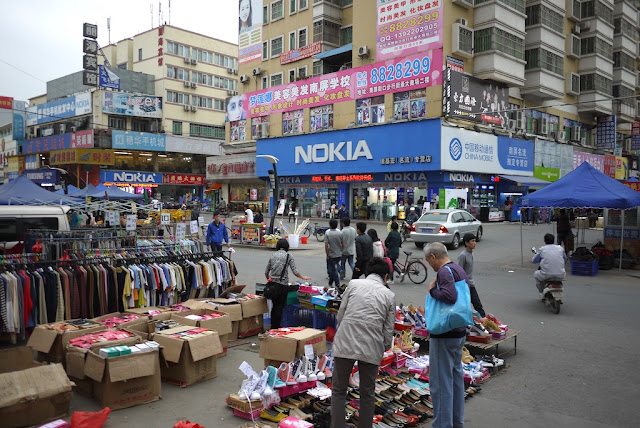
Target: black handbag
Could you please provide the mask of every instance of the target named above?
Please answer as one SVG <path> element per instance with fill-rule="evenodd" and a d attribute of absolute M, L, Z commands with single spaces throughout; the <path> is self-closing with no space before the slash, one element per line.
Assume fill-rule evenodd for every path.
<path fill-rule="evenodd" d="M 285 286 L 281 286 L 281 281 L 283 280 L 284 274 L 288 268 L 288 264 L 289 254 L 287 256 L 284 267 L 282 271 L 278 282 L 270 281 L 265 285 L 263 294 L 264 298 L 268 299 L 272 299 L 277 298 L 282 290 Z"/>

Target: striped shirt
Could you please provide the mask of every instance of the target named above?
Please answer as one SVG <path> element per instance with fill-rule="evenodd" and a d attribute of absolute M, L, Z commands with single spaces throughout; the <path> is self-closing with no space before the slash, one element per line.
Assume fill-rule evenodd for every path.
<path fill-rule="evenodd" d="M 285 265 L 288 253 L 282 249 L 273 254 L 273 255 L 270 259 L 265 270 L 265 275 L 271 278 L 278 283 L 285 284 L 289 284 L 288 270 Z M 288 261 L 288 266 L 295 275 L 299 274 L 293 257 L 289 254 Z"/>

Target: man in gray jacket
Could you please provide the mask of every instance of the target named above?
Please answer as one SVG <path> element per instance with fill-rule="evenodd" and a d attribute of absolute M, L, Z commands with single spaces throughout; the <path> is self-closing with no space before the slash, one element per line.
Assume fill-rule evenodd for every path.
<path fill-rule="evenodd" d="M 351 269 L 353 275 L 355 265 L 354 262 L 355 248 L 356 230 L 350 226 L 350 217 L 345 217 L 341 219 L 341 221 L 343 227 L 341 231 L 343 240 L 343 247 L 341 260 L 340 279 L 345 279 L 346 275 L 346 263 L 348 263 Z"/>
<path fill-rule="evenodd" d="M 375 382 L 379 366 L 385 351 L 391 347 L 392 343 L 395 318 L 395 295 L 386 285 L 389 269 L 388 264 L 381 258 L 373 258 L 366 267 L 367 278 L 351 280 L 344 294 L 338 315 L 338 327 L 333 346 L 334 363 L 331 408 L 331 428 L 345 428 L 345 407 L 347 390 L 349 379 L 354 363 L 358 362 L 360 405 L 358 427 L 371 427 L 375 409 Z"/>
<path fill-rule="evenodd" d="M 545 245 L 539 248 L 538 253 L 532 258 L 532 263 L 540 263 L 540 268 L 533 274 L 536 281 L 536 285 L 540 293 L 544 292 L 545 281 L 549 279 L 556 279 L 563 280 L 566 276 L 565 264 L 566 260 L 566 255 L 562 247 L 558 245 L 554 245 L 554 235 L 547 233 L 544 237 Z"/>

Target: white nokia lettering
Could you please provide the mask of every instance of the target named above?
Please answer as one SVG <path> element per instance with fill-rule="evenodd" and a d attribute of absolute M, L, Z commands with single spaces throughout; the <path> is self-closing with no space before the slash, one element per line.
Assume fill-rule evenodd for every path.
<path fill-rule="evenodd" d="M 362 157 L 370 160 L 374 159 L 367 144 L 366 140 L 359 140 L 354 149 L 352 141 L 341 142 L 337 143 L 322 143 L 304 146 L 295 146 L 294 151 L 295 163 L 319 163 L 339 161 L 355 161 Z"/>

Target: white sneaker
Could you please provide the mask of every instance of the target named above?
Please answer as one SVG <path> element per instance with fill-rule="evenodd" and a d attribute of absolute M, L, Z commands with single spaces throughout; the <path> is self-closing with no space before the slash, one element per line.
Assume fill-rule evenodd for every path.
<path fill-rule="evenodd" d="M 269 387 L 268 382 L 269 373 L 265 370 L 264 370 L 260 372 L 260 379 L 258 383 L 254 392 L 262 398 L 269 396 L 273 394 L 273 390 Z M 252 397 L 254 396 L 252 393 Z"/>
<path fill-rule="evenodd" d="M 307 381 L 316 381 L 318 378 L 316 374 L 314 369 L 314 365 L 311 360 L 308 360 L 305 356 L 305 365 L 306 369 L 305 372 L 307 376 Z"/>
<path fill-rule="evenodd" d="M 301 357 L 300 359 L 296 359 L 293 364 L 294 369 L 293 372 L 293 376 L 295 380 L 299 383 L 303 383 L 307 382 L 307 376 L 303 373 L 305 373 L 305 362 L 301 359 L 305 357 Z"/>
<path fill-rule="evenodd" d="M 261 398 L 260 394 L 255 391 L 261 379 L 262 378 L 251 375 L 243 381 L 241 388 L 239 392 L 239 398 L 242 400 L 260 400 Z"/>

